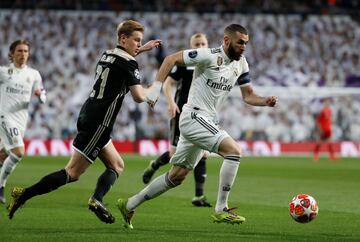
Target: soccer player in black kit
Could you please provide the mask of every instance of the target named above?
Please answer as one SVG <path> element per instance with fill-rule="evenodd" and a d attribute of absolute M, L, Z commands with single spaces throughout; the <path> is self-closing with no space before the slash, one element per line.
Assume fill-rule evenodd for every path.
<path fill-rule="evenodd" d="M 169 114 L 171 118 L 170 125 L 170 136 L 171 148 L 158 157 L 156 160 L 152 160 L 146 169 L 143 174 L 143 183 L 148 184 L 154 174 L 160 167 L 169 163 L 171 157 L 175 152 L 180 135 L 179 122 L 180 113 L 184 104 L 187 102 L 189 91 L 193 76 L 193 71 L 194 67 L 176 66 L 164 83 L 163 88 L 166 99 L 168 103 Z M 204 194 L 204 186 L 206 175 L 206 163 L 207 155 L 204 155 L 197 165 L 194 170 L 195 190 L 195 196 L 192 200 L 192 204 L 195 206 L 204 207 L 211 207 L 211 204 L 207 200 Z M 201 33 L 197 33 L 191 36 L 190 42 L 191 48 L 208 48 L 208 41 L 205 34 Z M 172 86 L 176 85 L 177 89 L 175 94 L 175 98 L 172 97 Z"/>
<path fill-rule="evenodd" d="M 140 84 L 140 79 L 138 65 L 134 57 L 143 51 L 147 51 L 161 44 L 161 40 L 151 40 L 142 46 L 141 43 L 143 38 L 144 28 L 139 22 L 131 20 L 126 20 L 118 25 L 117 31 L 118 45 L 113 49 L 104 52 L 96 66 L 95 81 L 92 92 L 82 107 L 78 118 L 77 125 L 78 132 L 73 143 L 74 152 L 65 168 L 47 175 L 42 178 L 38 183 L 26 188 L 14 187 L 11 194 L 13 199 L 8 208 L 8 215 L 11 220 L 16 210 L 28 200 L 35 196 L 48 193 L 66 184 L 77 181 L 82 173 L 99 157 L 104 164 L 106 168 L 98 179 L 94 193 L 90 198 L 88 204 L 90 210 L 93 211 L 100 220 L 106 223 L 113 223 L 115 219 L 102 202 L 104 196 L 110 189 L 118 177 L 123 172 L 124 166 L 124 162 L 114 146 L 110 137 L 116 117 L 121 107 L 125 95 L 130 91 L 134 101 L 139 103 L 147 101 L 150 106 L 155 104 L 154 96 L 150 93 L 155 89 L 160 90 L 161 86 L 158 85 L 148 89 L 143 88 Z"/>

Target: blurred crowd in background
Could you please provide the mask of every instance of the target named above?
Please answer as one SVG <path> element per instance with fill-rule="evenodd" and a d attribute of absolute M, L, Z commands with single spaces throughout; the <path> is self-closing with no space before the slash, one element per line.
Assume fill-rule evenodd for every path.
<path fill-rule="evenodd" d="M 306 14 L 310 13 L 321 14 L 333 13 L 338 14 L 349 14 L 358 15 L 358 11 L 360 7 L 359 1 L 355 0 L 295 0 L 291 1 L 287 0 L 75 0 L 9 0 L 2 0 L 0 3 L 0 8 L 42 9 L 61 9 L 92 10 L 119 11 L 126 11 L 165 12 L 169 11 L 174 12 L 193 12 L 202 13 L 206 12 L 229 13 L 299 13 Z"/>
<path fill-rule="evenodd" d="M 72 139 L 76 131 L 76 119 L 81 106 L 91 91 L 96 63 L 102 51 L 116 46 L 116 25 L 125 19 L 134 19 L 139 21 L 146 27 L 144 43 L 149 39 L 158 38 L 163 39 L 163 47 L 144 53 L 136 57 L 139 64 L 143 84 L 147 86 L 153 82 L 160 63 L 167 54 L 189 47 L 189 37 L 196 32 L 203 32 L 208 36 L 210 47 L 216 47 L 221 44 L 224 27 L 230 23 L 239 23 L 249 29 L 250 40 L 245 55 L 249 64 L 253 85 L 258 86 L 275 86 L 305 88 L 338 87 L 360 87 L 360 25 L 358 20 L 350 15 L 298 14 L 251 14 L 179 12 L 136 12 L 102 11 L 16 10 L 0 9 L 0 65 L 8 64 L 8 50 L 10 43 L 16 39 L 25 38 L 31 42 L 30 58 L 29 65 L 39 70 L 43 78 L 48 95 L 48 102 L 42 106 L 34 99 L 31 106 L 26 138 L 57 138 Z M 235 139 L 253 140 L 305 141 L 314 139 L 315 127 L 314 117 L 321 107 L 321 99 L 308 97 L 280 98 L 278 107 L 274 109 L 248 107 L 241 99 L 239 89 L 235 87 L 232 94 L 220 115 L 222 124 Z M 169 131 L 169 119 L 165 100 L 162 96 L 154 110 L 143 104 L 137 105 L 128 94 L 114 127 L 113 138 L 120 140 L 133 140 L 143 138 L 167 139 Z M 333 98 L 334 140 L 360 140 L 360 97 L 347 95 Z M 67 1 L 31 1 L 45 4 L 49 2 L 71 4 L 78 1 Z M 95 1 L 102 4 L 106 10 L 113 1 Z M 300 1 L 309 4 L 325 3 L 323 1 Z M 251 1 L 255 7 L 268 1 Z M 250 1 L 234 0 L 221 2 L 245 3 Z M 121 1 L 124 5 L 143 1 Z M 350 3 L 358 1 L 332 1 L 337 3 Z M 187 1 L 170 0 L 174 4 Z M 13 6 L 25 1 L 13 1 Z M 144 4 L 144 8 L 150 7 L 151 4 Z M 80 2 L 78 8 L 85 9 Z M 205 1 L 193 1 L 200 4 Z M 144 1 L 158 3 L 161 1 Z M 87 1 L 91 6 L 92 1 Z"/>

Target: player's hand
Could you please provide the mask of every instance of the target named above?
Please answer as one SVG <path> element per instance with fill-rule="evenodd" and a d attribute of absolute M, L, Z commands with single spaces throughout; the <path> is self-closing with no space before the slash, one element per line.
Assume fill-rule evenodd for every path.
<path fill-rule="evenodd" d="M 145 100 L 150 106 L 152 108 L 154 107 L 156 103 L 159 98 L 162 87 L 163 82 L 157 81 L 155 81 L 151 87 L 150 87 L 148 92 L 145 98 Z"/>
<path fill-rule="evenodd" d="M 140 52 L 147 51 L 148 51 L 154 48 L 154 47 L 158 48 L 157 47 L 161 46 L 162 42 L 162 40 L 158 39 L 154 39 L 156 40 L 151 40 L 147 42 L 147 43 L 140 47 Z"/>
<path fill-rule="evenodd" d="M 180 113 L 180 110 L 177 104 L 173 102 L 174 103 L 170 103 L 168 107 L 168 110 L 170 118 L 174 118 L 176 115 L 176 113 Z"/>
<path fill-rule="evenodd" d="M 150 107 L 151 108 L 153 109 L 154 108 L 156 103 L 158 99 L 154 100 L 156 101 L 148 100 L 146 97 L 146 101 L 147 103 Z"/>
<path fill-rule="evenodd" d="M 272 107 L 274 107 L 276 105 L 278 98 L 275 96 L 271 96 L 267 98 L 266 101 L 266 105 Z"/>
<path fill-rule="evenodd" d="M 39 100 L 42 104 L 46 103 L 46 98 L 47 100 L 46 96 L 46 92 L 45 89 L 38 89 L 34 91 L 34 93 L 39 99 Z"/>
<path fill-rule="evenodd" d="M 43 88 L 43 90 L 41 90 L 41 95 L 40 93 L 39 99 L 42 104 L 45 104 L 47 99 L 46 96 L 46 92 Z"/>

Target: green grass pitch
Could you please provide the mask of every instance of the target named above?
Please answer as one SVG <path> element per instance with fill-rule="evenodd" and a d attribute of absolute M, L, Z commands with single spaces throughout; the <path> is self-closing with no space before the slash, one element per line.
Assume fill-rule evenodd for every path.
<path fill-rule="evenodd" d="M 66 186 L 46 195 L 35 197 L 16 213 L 12 221 L 8 220 L 4 204 L 0 206 L 0 242 L 17 241 L 35 242 L 76 241 L 86 242 L 119 241 L 180 241 L 207 241 L 330 241 L 360 241 L 360 159 L 342 159 L 334 162 L 323 158 L 315 163 L 308 157 L 247 157 L 242 159 L 238 175 L 230 196 L 230 206 L 238 206 L 238 213 L 246 217 L 247 221 L 241 225 L 214 224 L 211 219 L 213 208 L 197 208 L 190 205 L 194 192 L 193 177 L 191 173 L 182 186 L 176 188 L 151 201 L 145 203 L 137 209 L 133 220 L 134 230 L 126 230 L 122 225 L 121 216 L 115 205 L 118 197 L 129 197 L 144 187 L 141 178 L 144 168 L 148 165 L 149 157 L 129 156 L 123 155 L 126 166 L 124 173 L 117 181 L 105 198 L 105 203 L 117 219 L 115 223 L 110 225 L 101 223 L 87 208 L 87 200 L 92 193 L 99 175 L 105 168 L 99 160 L 91 166 L 78 182 Z M 10 190 L 13 186 L 29 186 L 48 173 L 61 169 L 67 163 L 68 157 L 25 157 L 8 180 L 6 191 L 8 202 Z M 308 193 L 315 197 L 319 205 L 319 214 L 315 220 L 307 224 L 299 224 L 292 220 L 288 211 L 288 205 L 291 198 L 300 193 Z M 222 159 L 213 157 L 208 160 L 207 167 L 208 173 L 205 189 L 206 194 L 211 203 L 215 204 L 218 182 L 218 174 Z M 160 174 L 170 167 L 163 167 L 156 175 Z"/>

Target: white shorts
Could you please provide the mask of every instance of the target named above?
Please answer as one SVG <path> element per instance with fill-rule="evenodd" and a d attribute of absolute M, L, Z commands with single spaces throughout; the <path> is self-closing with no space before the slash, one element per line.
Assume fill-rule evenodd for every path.
<path fill-rule="evenodd" d="M 23 137 L 24 133 L 24 130 L 19 128 L 17 124 L 8 121 L 3 119 L 0 119 L 0 150 L 4 148 L 7 150 L 10 150 L 17 147 L 24 147 Z"/>
<path fill-rule="evenodd" d="M 180 121 L 179 125 L 180 131 L 180 137 L 175 154 L 171 157 L 170 163 L 173 164 L 190 169 L 194 168 L 200 160 L 205 150 L 217 153 L 222 140 L 230 136 L 226 131 L 221 129 L 215 121 L 200 111 L 188 107 L 184 107 L 180 116 Z"/>

